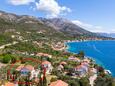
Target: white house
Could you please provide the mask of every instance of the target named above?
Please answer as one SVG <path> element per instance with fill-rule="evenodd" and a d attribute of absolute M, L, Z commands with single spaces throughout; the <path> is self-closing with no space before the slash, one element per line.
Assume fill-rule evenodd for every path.
<path fill-rule="evenodd" d="M 48 61 L 44 61 L 43 63 L 42 61 L 42 65 L 45 69 L 46 67 L 46 73 L 49 74 L 51 73 L 53 68 L 50 62 Z"/>
<path fill-rule="evenodd" d="M 37 78 L 40 72 L 40 70 L 36 69 L 32 71 L 31 70 L 31 75 L 30 79 L 35 78 Z"/>
<path fill-rule="evenodd" d="M 40 70 L 36 69 L 33 69 L 35 68 L 31 65 L 23 65 L 19 66 L 16 70 L 21 72 L 21 75 L 26 76 L 27 76 L 30 71 L 31 76 L 30 74 L 30 79 L 35 78 L 33 77 L 37 78 L 39 73 L 40 73 Z"/>

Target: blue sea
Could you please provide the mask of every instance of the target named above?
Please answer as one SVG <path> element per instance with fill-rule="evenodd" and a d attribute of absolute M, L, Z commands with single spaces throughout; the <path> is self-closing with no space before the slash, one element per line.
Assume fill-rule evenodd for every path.
<path fill-rule="evenodd" d="M 80 51 L 84 51 L 86 56 L 88 56 L 92 58 L 96 61 L 96 63 L 102 66 L 106 69 L 111 71 L 113 76 L 115 77 L 115 41 L 87 41 L 83 42 L 71 42 L 67 43 L 68 49 L 68 51 L 74 53 L 78 53 Z"/>

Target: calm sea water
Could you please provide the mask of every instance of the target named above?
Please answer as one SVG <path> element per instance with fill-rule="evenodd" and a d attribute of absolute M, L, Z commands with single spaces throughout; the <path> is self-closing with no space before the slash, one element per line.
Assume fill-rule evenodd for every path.
<path fill-rule="evenodd" d="M 94 60 L 95 58 L 95 60 L 98 64 L 111 71 L 113 76 L 115 77 L 115 41 L 87 41 L 85 42 L 75 42 L 67 43 L 68 47 L 69 45 L 68 51 L 70 52 L 77 53 L 82 50 L 83 51 L 85 52 L 86 56 L 92 57 Z"/>

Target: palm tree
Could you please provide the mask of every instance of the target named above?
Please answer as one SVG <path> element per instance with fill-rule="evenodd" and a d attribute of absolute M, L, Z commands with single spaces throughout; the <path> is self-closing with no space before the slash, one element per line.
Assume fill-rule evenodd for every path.
<path fill-rule="evenodd" d="M 47 86 L 47 80 L 45 76 L 44 75 L 43 82 L 43 86 Z"/>

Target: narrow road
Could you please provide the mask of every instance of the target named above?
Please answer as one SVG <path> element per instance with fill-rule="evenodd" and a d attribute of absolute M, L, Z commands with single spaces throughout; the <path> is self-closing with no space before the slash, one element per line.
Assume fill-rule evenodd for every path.
<path fill-rule="evenodd" d="M 3 49 L 7 46 L 9 46 L 17 44 L 19 42 L 14 41 L 13 43 L 10 43 L 0 46 L 0 49 Z"/>

